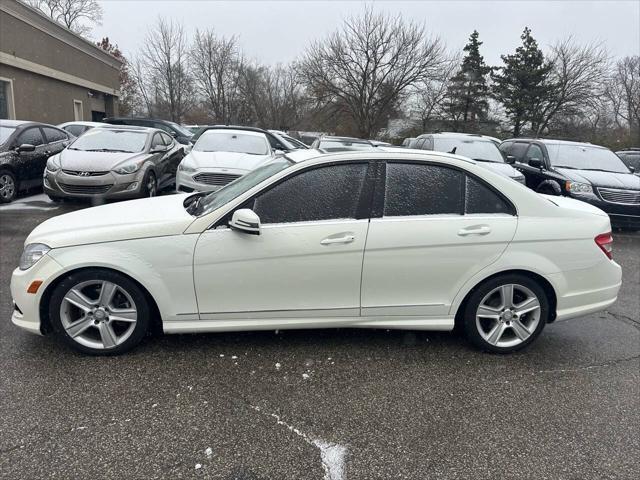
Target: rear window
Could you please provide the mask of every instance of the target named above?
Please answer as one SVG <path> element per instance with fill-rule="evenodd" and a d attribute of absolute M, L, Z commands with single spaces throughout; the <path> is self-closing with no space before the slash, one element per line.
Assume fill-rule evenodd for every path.
<path fill-rule="evenodd" d="M 243 153 L 254 155 L 267 155 L 269 152 L 269 145 L 265 135 L 255 135 L 236 132 L 210 130 L 203 133 L 193 147 L 193 151 L 210 152 L 220 152 Z"/>
<path fill-rule="evenodd" d="M 441 152 L 452 153 L 470 158 L 475 160 L 482 161 L 496 162 L 503 163 L 504 159 L 495 143 L 489 140 L 477 138 L 445 138 L 434 138 L 434 150 Z"/>

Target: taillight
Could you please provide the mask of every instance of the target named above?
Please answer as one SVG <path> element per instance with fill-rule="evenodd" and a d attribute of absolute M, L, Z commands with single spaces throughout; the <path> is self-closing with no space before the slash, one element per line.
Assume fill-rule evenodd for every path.
<path fill-rule="evenodd" d="M 612 250 L 613 238 L 611 232 L 607 232 L 599 235 L 594 238 L 595 242 L 609 259 L 612 259 Z"/>

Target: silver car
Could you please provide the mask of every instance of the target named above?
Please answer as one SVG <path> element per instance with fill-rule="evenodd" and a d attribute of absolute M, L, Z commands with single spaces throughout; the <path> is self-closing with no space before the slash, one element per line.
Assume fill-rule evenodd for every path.
<path fill-rule="evenodd" d="M 94 127 L 78 138 L 60 153 L 49 158 L 44 173 L 44 191 L 53 200 L 71 197 L 80 198 L 125 199 L 155 196 L 158 191 L 174 184 L 177 167 L 184 156 L 184 146 L 178 143 L 168 134 L 158 129 L 127 126 Z"/>

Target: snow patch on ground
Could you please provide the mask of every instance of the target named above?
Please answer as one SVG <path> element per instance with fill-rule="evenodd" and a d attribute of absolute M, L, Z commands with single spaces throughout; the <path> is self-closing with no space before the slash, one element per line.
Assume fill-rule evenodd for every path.
<path fill-rule="evenodd" d="M 317 448 L 320 450 L 322 465 L 325 474 L 322 480 L 345 480 L 345 459 L 347 451 L 346 447 L 341 445 L 325 441 L 321 439 L 314 439 L 295 427 L 282 420 L 279 415 L 273 413 L 263 412 L 260 407 L 251 405 L 250 407 L 254 410 L 275 419 L 277 424 L 286 428 L 300 437 L 308 444 Z"/>
<path fill-rule="evenodd" d="M 11 203 L 7 204 L 0 204 L 0 211 L 23 210 L 49 210 L 58 208 L 60 206 L 51 201 L 45 193 L 22 198 L 19 198 Z"/>

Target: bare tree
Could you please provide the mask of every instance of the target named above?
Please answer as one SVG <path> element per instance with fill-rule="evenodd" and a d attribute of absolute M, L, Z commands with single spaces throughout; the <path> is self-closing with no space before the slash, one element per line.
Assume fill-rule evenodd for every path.
<path fill-rule="evenodd" d="M 620 59 L 616 64 L 609 79 L 606 94 L 612 105 L 615 120 L 618 125 L 628 127 L 631 132 L 635 142 L 640 142 L 640 56 L 633 56 Z"/>
<path fill-rule="evenodd" d="M 153 101 L 157 108 L 162 108 L 173 122 L 180 122 L 185 114 L 192 99 L 192 82 L 189 70 L 187 40 L 182 25 L 159 18 L 155 26 L 148 31 L 141 53 L 141 60 L 144 71 L 142 80 L 147 83 L 152 82 L 145 88 L 155 97 Z"/>
<path fill-rule="evenodd" d="M 562 116 L 574 115 L 582 111 L 586 108 L 596 109 L 595 102 L 604 90 L 604 86 L 607 75 L 609 60 L 606 50 L 602 44 L 577 45 L 571 36 L 553 46 L 550 60 L 553 66 L 547 81 L 552 85 L 551 93 L 543 104 L 539 106 L 533 131 L 540 136 L 555 118 Z"/>
<path fill-rule="evenodd" d="M 445 116 L 445 102 L 447 95 L 450 80 L 455 74 L 458 67 L 459 57 L 453 57 L 443 62 L 442 69 L 434 73 L 433 77 L 417 85 L 413 103 L 414 109 L 418 114 L 420 119 L 422 131 L 424 132 L 430 122 L 436 119 L 443 119 Z"/>
<path fill-rule="evenodd" d="M 392 17 L 367 9 L 362 16 L 347 19 L 341 28 L 322 41 L 313 43 L 306 51 L 300 66 L 301 77 L 318 106 L 322 108 L 330 107 L 335 111 L 346 114 L 352 121 L 359 135 L 368 138 L 373 136 L 383 125 L 410 87 L 433 76 L 443 64 L 443 49 L 439 39 L 427 38 L 424 26 L 404 21 L 401 16 Z"/>
<path fill-rule="evenodd" d="M 202 32 L 196 31 L 194 42 L 191 52 L 194 79 L 198 92 L 202 95 L 214 121 L 227 124 L 233 121 L 236 117 L 236 111 L 238 107 L 239 83 L 243 62 L 241 53 L 235 36 L 228 38 L 216 36 L 213 30 L 209 30 Z"/>
<path fill-rule="evenodd" d="M 81 35 L 88 35 L 92 29 L 92 25 L 101 25 L 103 13 L 103 9 L 97 0 L 27 0 L 27 3 L 40 10 L 49 17 L 73 31 Z"/>

